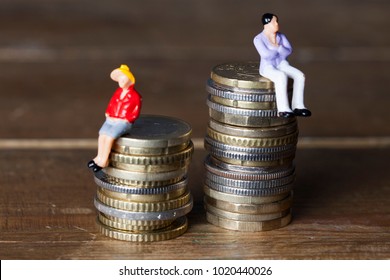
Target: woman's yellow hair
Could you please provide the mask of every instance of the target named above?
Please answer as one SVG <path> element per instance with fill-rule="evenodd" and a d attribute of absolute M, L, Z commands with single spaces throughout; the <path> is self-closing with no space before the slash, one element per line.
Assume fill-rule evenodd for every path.
<path fill-rule="evenodd" d="M 118 69 L 130 79 L 133 83 L 134 85 L 135 83 L 135 78 L 133 74 L 131 72 L 128 66 L 123 64 L 118 68 Z"/>

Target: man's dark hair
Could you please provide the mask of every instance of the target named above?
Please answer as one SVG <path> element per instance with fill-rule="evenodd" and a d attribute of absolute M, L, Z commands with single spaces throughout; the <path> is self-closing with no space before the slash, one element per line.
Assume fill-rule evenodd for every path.
<path fill-rule="evenodd" d="M 263 13 L 262 20 L 263 25 L 265 25 L 269 23 L 270 21 L 271 23 L 272 18 L 277 15 L 275 15 L 271 13 L 265 13 L 264 15 Z"/>

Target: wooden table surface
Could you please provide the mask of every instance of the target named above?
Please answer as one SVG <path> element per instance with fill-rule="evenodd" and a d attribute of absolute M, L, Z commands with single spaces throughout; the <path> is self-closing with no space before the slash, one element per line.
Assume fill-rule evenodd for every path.
<path fill-rule="evenodd" d="M 190 0 L 146 1 L 5 0 L 0 2 L 0 209 L 0 259 L 390 259 L 390 135 L 389 92 L 390 70 L 389 1 L 310 1 L 298 0 L 288 4 L 277 1 Z M 311 118 L 299 120 L 300 137 L 295 161 L 297 176 L 294 189 L 293 222 L 286 227 L 273 231 L 252 233 L 229 231 L 207 223 L 202 203 L 203 161 L 207 154 L 201 146 L 209 117 L 206 102 L 205 84 L 213 66 L 224 62 L 258 60 L 258 55 L 252 43 L 253 37 L 262 30 L 260 15 L 270 10 L 280 17 L 281 31 L 287 34 L 294 47 L 290 62 L 306 74 L 306 105 L 314 112 Z M 196 147 L 189 173 L 189 187 L 195 199 L 195 206 L 188 216 L 189 228 L 185 234 L 173 240 L 151 243 L 132 243 L 110 239 L 100 234 L 95 222 L 96 212 L 92 202 L 97 188 L 85 163 L 95 155 L 97 132 L 104 120 L 104 109 L 116 85 L 109 78 L 110 71 L 124 62 L 134 71 L 144 102 L 143 113 L 177 117 L 191 124 Z"/>

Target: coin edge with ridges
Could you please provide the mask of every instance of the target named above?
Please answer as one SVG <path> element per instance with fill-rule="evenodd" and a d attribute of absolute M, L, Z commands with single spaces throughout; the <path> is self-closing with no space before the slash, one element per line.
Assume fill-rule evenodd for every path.
<path fill-rule="evenodd" d="M 138 242 L 151 242 L 167 240 L 175 238 L 181 235 L 188 230 L 188 219 L 184 216 L 176 220 L 172 224 L 166 228 L 164 228 L 154 231 L 148 232 L 136 233 L 128 231 L 125 231 L 109 227 L 101 223 L 98 219 L 96 220 L 100 231 L 105 236 L 116 239 L 125 241 Z M 178 224 L 173 224 L 176 222 Z"/>

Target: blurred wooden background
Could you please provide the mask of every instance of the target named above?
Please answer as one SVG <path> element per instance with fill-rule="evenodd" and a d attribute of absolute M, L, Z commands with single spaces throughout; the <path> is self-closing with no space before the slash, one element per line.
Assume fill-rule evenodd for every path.
<path fill-rule="evenodd" d="M 389 1 L 309 0 L 286 1 L 180 0 L 109 1 L 73 0 L 0 0 L 0 259 L 202 259 L 390 259 L 390 176 L 388 164 L 390 156 L 389 95 L 390 71 Z M 259 233 L 241 233 L 224 230 L 206 223 L 202 204 L 202 184 L 204 151 L 201 144 L 209 118 L 206 103 L 205 83 L 213 66 L 230 61 L 259 60 L 251 39 L 262 30 L 261 16 L 265 11 L 279 15 L 281 31 L 287 35 L 295 48 L 289 62 L 306 73 L 306 104 L 314 114 L 311 118 L 299 120 L 300 141 L 296 159 L 297 173 L 293 222 L 287 227 L 276 231 Z M 94 145 L 98 130 L 104 120 L 104 109 L 117 85 L 109 79 L 110 70 L 124 63 L 128 64 L 136 76 L 138 89 L 144 100 L 143 113 L 175 116 L 190 123 L 197 146 L 190 170 L 190 186 L 195 198 L 196 206 L 189 215 L 190 227 L 187 233 L 175 240 L 146 244 L 135 244 L 112 240 L 99 234 L 95 224 L 96 213 L 92 202 L 96 187 L 85 163 L 95 155 Z"/>

